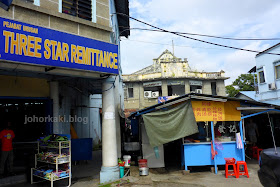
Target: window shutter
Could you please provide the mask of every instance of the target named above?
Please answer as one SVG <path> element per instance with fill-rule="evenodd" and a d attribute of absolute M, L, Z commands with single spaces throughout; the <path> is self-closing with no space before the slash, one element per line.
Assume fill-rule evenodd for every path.
<path fill-rule="evenodd" d="M 92 19 L 92 0 L 62 0 L 62 11 L 63 13 L 78 17 L 91 21 Z"/>

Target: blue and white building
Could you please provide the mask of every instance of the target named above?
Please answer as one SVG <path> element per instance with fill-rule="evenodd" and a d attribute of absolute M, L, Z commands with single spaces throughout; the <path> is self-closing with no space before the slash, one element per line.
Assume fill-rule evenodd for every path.
<path fill-rule="evenodd" d="M 256 67 L 252 68 L 249 73 L 255 73 L 257 76 L 256 91 L 241 91 L 237 96 L 238 98 L 245 99 L 253 100 L 257 101 L 276 105 L 280 105 L 280 55 L 278 55 L 280 50 L 280 43 L 277 44 L 257 54 L 255 60 L 256 58 Z"/>

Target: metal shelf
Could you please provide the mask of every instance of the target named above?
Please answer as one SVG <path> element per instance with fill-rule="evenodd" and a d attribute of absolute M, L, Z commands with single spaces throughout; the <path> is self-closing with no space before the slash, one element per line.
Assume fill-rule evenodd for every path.
<path fill-rule="evenodd" d="M 60 177 L 56 179 L 50 179 L 37 175 L 32 173 L 32 175 L 43 179 L 45 180 L 52 181 L 57 181 L 63 179 L 69 178 L 70 176 L 70 174 L 68 174 L 68 176 L 64 177 Z M 36 169 L 37 168 L 32 168 L 32 170 L 33 170 L 40 171 Z M 70 171 L 68 170 L 64 172 L 69 172 L 70 173 Z M 50 175 L 54 175 L 56 174 L 52 174 Z"/>
<path fill-rule="evenodd" d="M 59 147 L 45 146 L 39 146 L 43 148 L 48 148 L 59 149 Z M 61 147 L 61 149 L 68 148 L 70 148 L 70 146 L 66 146 L 68 147 Z"/>
<path fill-rule="evenodd" d="M 37 160 L 37 162 L 42 162 L 50 164 L 61 164 L 70 163 L 70 161 L 58 163 L 50 162 L 41 160 Z"/>
<path fill-rule="evenodd" d="M 38 152 L 39 153 L 35 154 L 35 168 L 31 168 L 31 184 L 36 183 L 38 182 L 34 182 L 33 179 L 34 176 L 51 182 L 51 187 L 53 187 L 53 182 L 56 181 L 69 178 L 69 187 L 71 184 L 71 141 L 69 140 L 67 141 L 60 141 L 54 142 L 56 141 L 47 142 L 47 143 L 52 145 L 53 146 L 45 145 L 40 145 L 40 142 L 36 143 L 38 144 Z M 42 163 L 51 164 L 55 165 L 55 168 L 51 174 L 50 172 L 51 177 L 49 178 L 47 178 L 34 174 L 33 171 L 44 172 L 37 169 L 37 164 L 38 162 Z M 63 157 L 57 156 L 52 158 L 56 160 L 56 162 L 52 162 L 44 160 L 37 159 L 38 155 L 40 152 L 40 151 L 45 153 L 48 152 L 54 152 L 59 155 L 63 155 L 62 153 L 62 149 L 69 149 L 69 153 L 65 155 L 68 155 Z M 68 176 L 64 177 L 57 177 L 59 176 L 55 175 L 59 173 L 58 166 L 62 164 L 68 164 L 68 170 L 62 172 L 67 172 Z M 63 159 L 61 158 L 67 158 L 68 160 L 69 161 L 58 162 L 58 159 Z M 38 181 L 41 182 L 43 181 Z"/>

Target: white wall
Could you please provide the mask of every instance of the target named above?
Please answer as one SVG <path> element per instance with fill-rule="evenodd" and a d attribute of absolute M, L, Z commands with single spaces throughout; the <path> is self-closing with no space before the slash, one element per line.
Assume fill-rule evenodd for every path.
<path fill-rule="evenodd" d="M 258 80 L 259 94 L 258 96 L 262 102 L 263 101 L 273 99 L 278 99 L 280 95 L 280 79 L 276 80 L 275 67 L 275 65 L 280 65 L 280 62 L 276 63 L 274 62 L 280 61 L 280 56 L 276 55 L 264 54 L 261 55 L 256 57 L 256 64 Z M 264 83 L 259 83 L 259 72 L 263 70 L 264 71 L 265 81 Z M 268 85 L 268 84 L 276 82 L 277 89 L 275 90 L 269 90 Z M 279 53 L 276 51 L 279 51 L 280 47 L 277 47 L 269 51 L 271 53 Z"/>
<path fill-rule="evenodd" d="M 87 89 L 87 82 L 83 80 L 79 80 L 75 80 L 59 82 L 59 97 L 60 101 L 59 102 L 59 115 L 65 118 L 63 122 L 59 122 L 60 133 L 65 134 L 70 134 L 70 126 L 71 120 L 79 138 L 88 138 L 92 137 L 89 124 L 90 120 L 90 115 L 89 104 L 90 106 L 89 97 L 89 93 Z M 74 86 L 73 81 L 77 81 L 78 86 Z M 73 114 L 71 115 L 71 110 L 73 110 Z M 70 120 L 70 114 L 72 118 Z"/>
<path fill-rule="evenodd" d="M 99 109 L 102 108 L 102 94 L 95 94 L 90 96 L 90 130 L 91 138 L 93 138 L 93 145 L 98 145 L 99 141 L 101 141 L 101 133 L 102 135 L 101 128 L 101 122 Z"/>

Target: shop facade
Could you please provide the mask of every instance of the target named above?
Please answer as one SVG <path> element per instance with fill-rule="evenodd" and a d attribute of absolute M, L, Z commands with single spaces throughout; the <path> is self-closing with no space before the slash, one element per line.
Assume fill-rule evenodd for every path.
<path fill-rule="evenodd" d="M 184 166 L 184 170 L 189 170 L 189 166 L 214 166 L 216 173 L 218 165 L 225 165 L 225 158 L 234 158 L 238 161 L 245 161 L 246 157 L 250 157 L 250 150 L 253 144 L 248 136 L 249 120 L 253 119 L 260 131 L 260 135 L 256 145 L 264 149 L 279 145 L 276 134 L 278 128 L 275 122 L 279 111 L 279 107 L 274 105 L 246 100 L 215 96 L 198 94 L 186 94 L 186 95 L 169 100 L 138 111 L 131 114 L 131 128 L 138 128 L 139 136 L 140 152 L 142 157 L 148 160 L 148 166 L 151 168 L 166 167 L 170 166 L 170 162 L 179 168 Z"/>
<path fill-rule="evenodd" d="M 13 1 L 8 10 L 0 9 L 0 29 L 1 33 L 0 62 L 0 115 L 4 121 L 11 121 L 16 135 L 15 142 L 15 153 L 17 147 L 24 147 L 35 141 L 41 136 L 51 134 L 71 134 L 71 125 L 79 138 L 92 138 L 95 131 L 91 126 L 90 95 L 95 94 L 102 94 L 104 101 L 109 94 L 111 104 L 109 117 L 111 125 L 118 126 L 119 120 L 118 105 L 122 106 L 122 82 L 119 75 L 121 74 L 119 51 L 119 35 L 128 37 L 129 32 L 120 32 L 119 25 L 130 26 L 126 18 L 121 21 L 116 13 L 121 7 L 128 15 L 128 1 L 88 1 L 82 6 L 89 10 L 82 9 L 81 4 L 74 7 L 74 2 L 64 1 L 37 1 Z M 111 155 L 106 157 L 114 161 L 108 164 L 104 158 L 103 166 L 108 167 L 117 166 L 117 160 L 111 159 Z M 114 147 L 112 151 L 117 155 L 117 134 Z M 116 127 L 112 133 L 116 134 L 119 127 Z M 112 154 L 110 152 L 103 152 L 103 155 Z M 110 176 L 102 181 L 111 180 Z M 104 115 L 108 109 L 103 108 Z M 106 125 L 108 117 L 103 120 Z M 19 157 L 18 162 L 24 162 Z M 104 147 L 108 146 L 105 141 Z"/>

